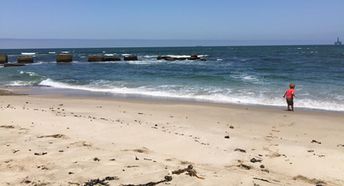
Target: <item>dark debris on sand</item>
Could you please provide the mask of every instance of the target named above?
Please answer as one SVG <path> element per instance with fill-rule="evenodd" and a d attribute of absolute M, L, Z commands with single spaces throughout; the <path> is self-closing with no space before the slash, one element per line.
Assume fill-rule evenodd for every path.
<path fill-rule="evenodd" d="M 244 164 L 242 164 L 242 163 L 238 165 L 238 167 L 248 170 L 250 170 L 252 167 L 248 165 Z"/>
<path fill-rule="evenodd" d="M 171 174 L 176 174 L 178 175 L 183 173 L 186 172 L 186 174 L 192 177 L 196 177 L 200 179 L 204 179 L 204 178 L 197 175 L 197 171 L 194 169 L 192 165 L 188 165 L 188 167 L 183 169 L 179 169 L 171 172 L 173 173 Z"/>
<path fill-rule="evenodd" d="M 39 136 L 36 138 L 63 138 L 66 136 L 62 134 L 54 134 L 52 135 L 45 135 Z"/>
<path fill-rule="evenodd" d="M 271 183 L 269 180 L 261 178 L 254 177 L 253 179 L 258 180 L 265 182 Z"/>
<path fill-rule="evenodd" d="M 109 177 L 105 177 L 104 179 L 98 179 L 100 178 L 94 179 L 92 179 L 88 181 L 83 184 L 85 186 L 94 186 L 98 185 L 109 186 L 111 185 L 107 182 L 110 181 L 115 180 L 119 180 L 119 178 L 117 177 L 113 177 L 107 176 Z"/>
<path fill-rule="evenodd" d="M 10 129 L 14 129 L 15 127 L 11 125 L 1 125 L 0 128 Z"/>
<path fill-rule="evenodd" d="M 38 154 L 37 152 L 33 154 L 37 156 L 42 156 L 47 154 L 47 152 L 43 152 L 39 153 Z"/>
<path fill-rule="evenodd" d="M 316 140 L 312 140 L 311 143 L 314 143 L 321 144 L 321 142 Z"/>
<path fill-rule="evenodd" d="M 298 180 L 303 181 L 310 184 L 315 184 L 317 186 L 323 186 L 327 185 L 326 182 L 319 179 L 311 178 L 313 179 L 304 176 L 302 175 L 298 175 L 294 177 L 293 176 L 293 180 Z"/>
<path fill-rule="evenodd" d="M 202 177 L 198 176 L 196 171 L 193 167 L 192 165 L 188 165 L 188 167 L 183 169 L 180 169 L 172 171 L 172 175 L 173 174 L 179 175 L 186 172 L 186 174 L 192 177 L 195 177 L 201 179 L 205 179 Z M 165 179 L 155 182 L 150 182 L 143 184 L 126 184 L 121 186 L 153 186 L 157 185 L 161 183 L 166 183 L 172 181 L 173 176 L 168 175 L 163 178 Z"/>
<path fill-rule="evenodd" d="M 251 163 L 262 162 L 262 160 L 254 158 L 253 157 L 250 161 Z"/>
<path fill-rule="evenodd" d="M 241 153 L 246 153 L 246 150 L 240 148 L 237 148 L 233 151 L 243 152 Z"/>
<path fill-rule="evenodd" d="M 156 182 L 150 182 L 143 184 L 128 184 L 122 186 L 153 186 L 158 185 L 158 184 L 172 181 L 172 176 L 165 176 L 164 179 Z"/>

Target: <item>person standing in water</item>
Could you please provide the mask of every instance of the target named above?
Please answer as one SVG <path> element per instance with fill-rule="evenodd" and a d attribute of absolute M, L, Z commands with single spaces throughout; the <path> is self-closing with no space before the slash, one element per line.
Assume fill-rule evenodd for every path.
<path fill-rule="evenodd" d="M 294 102 L 293 100 L 295 96 L 295 84 L 291 83 L 289 86 L 289 87 L 288 91 L 287 89 L 283 97 L 286 98 L 287 106 L 288 111 L 294 111 Z"/>

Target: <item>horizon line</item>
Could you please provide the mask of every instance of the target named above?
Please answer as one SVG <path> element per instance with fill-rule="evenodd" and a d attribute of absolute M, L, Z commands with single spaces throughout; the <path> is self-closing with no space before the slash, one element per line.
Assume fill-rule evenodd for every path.
<path fill-rule="evenodd" d="M 109 47 L 111 46 L 99 47 L 53 47 L 45 47 L 25 48 L 0 48 L 0 50 L 18 50 L 22 49 L 22 50 L 41 49 L 92 49 L 111 48 L 186 48 L 205 47 L 261 47 L 286 46 L 333 46 L 335 45 L 327 44 L 299 44 L 295 45 L 291 44 L 279 44 L 261 45 L 257 45 L 251 44 L 253 45 L 212 45 L 188 46 L 117 46 Z"/>
<path fill-rule="evenodd" d="M 284 40 L 286 41 L 278 40 L 247 40 L 203 39 L 204 40 L 198 39 L 100 39 L 66 38 L 65 39 L 59 38 L 0 38 L 0 45 L 0 49 L 49 49 L 70 48 L 68 49 L 77 48 L 134 48 L 173 47 L 221 47 L 252 46 L 293 46 L 326 45 L 330 45 L 334 44 L 330 41 L 300 40 Z"/>
<path fill-rule="evenodd" d="M 0 38 L 0 40 L 139 40 L 162 41 L 166 40 L 173 41 L 236 41 L 234 42 L 243 41 L 247 42 L 250 41 L 282 41 L 282 40 L 272 39 L 265 39 L 267 40 L 259 39 L 244 40 L 228 39 L 182 39 L 184 38 L 172 39 L 165 38 L 157 39 L 137 38 L 126 38 L 122 39 L 118 38 Z M 288 40 L 284 40 L 283 41 L 287 42 L 294 41 L 314 41 L 316 40 L 308 39 L 298 39 L 292 40 L 294 39 L 290 39 Z M 335 40 L 341 36 L 336 36 L 335 39 Z"/>

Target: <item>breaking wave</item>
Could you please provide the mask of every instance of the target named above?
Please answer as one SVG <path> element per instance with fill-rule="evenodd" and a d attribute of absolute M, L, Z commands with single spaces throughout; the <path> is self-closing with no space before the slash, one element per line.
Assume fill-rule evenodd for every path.
<path fill-rule="evenodd" d="M 285 106 L 285 101 L 281 98 L 258 95 L 254 92 L 250 92 L 235 94 L 229 89 L 215 89 L 209 88 L 205 89 L 195 88 L 187 88 L 178 86 L 168 85 L 155 87 L 147 87 L 143 86 L 134 88 L 119 86 L 103 86 L 102 83 L 94 83 L 87 85 L 74 85 L 67 83 L 55 81 L 51 79 L 46 79 L 38 84 L 42 86 L 47 86 L 55 88 L 66 89 L 95 92 L 104 93 L 111 93 L 115 95 L 134 95 L 147 97 L 166 98 L 189 100 L 205 102 L 224 103 L 245 104 L 275 106 Z M 297 107 L 312 109 L 328 110 L 335 111 L 344 111 L 344 105 L 333 102 L 319 101 L 308 99 L 298 99 L 296 103 Z"/>

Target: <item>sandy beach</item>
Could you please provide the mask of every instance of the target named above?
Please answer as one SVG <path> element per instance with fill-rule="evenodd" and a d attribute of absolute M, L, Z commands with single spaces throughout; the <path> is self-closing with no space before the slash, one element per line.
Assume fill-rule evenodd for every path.
<path fill-rule="evenodd" d="M 344 185 L 344 114 L 340 112 L 305 111 L 289 112 L 279 108 L 272 108 L 174 102 L 120 100 L 112 98 L 22 95 L 18 96 L 4 95 L 0 97 L 0 185 L 94 185 L 98 183 L 115 185 L 217 185 Z"/>

